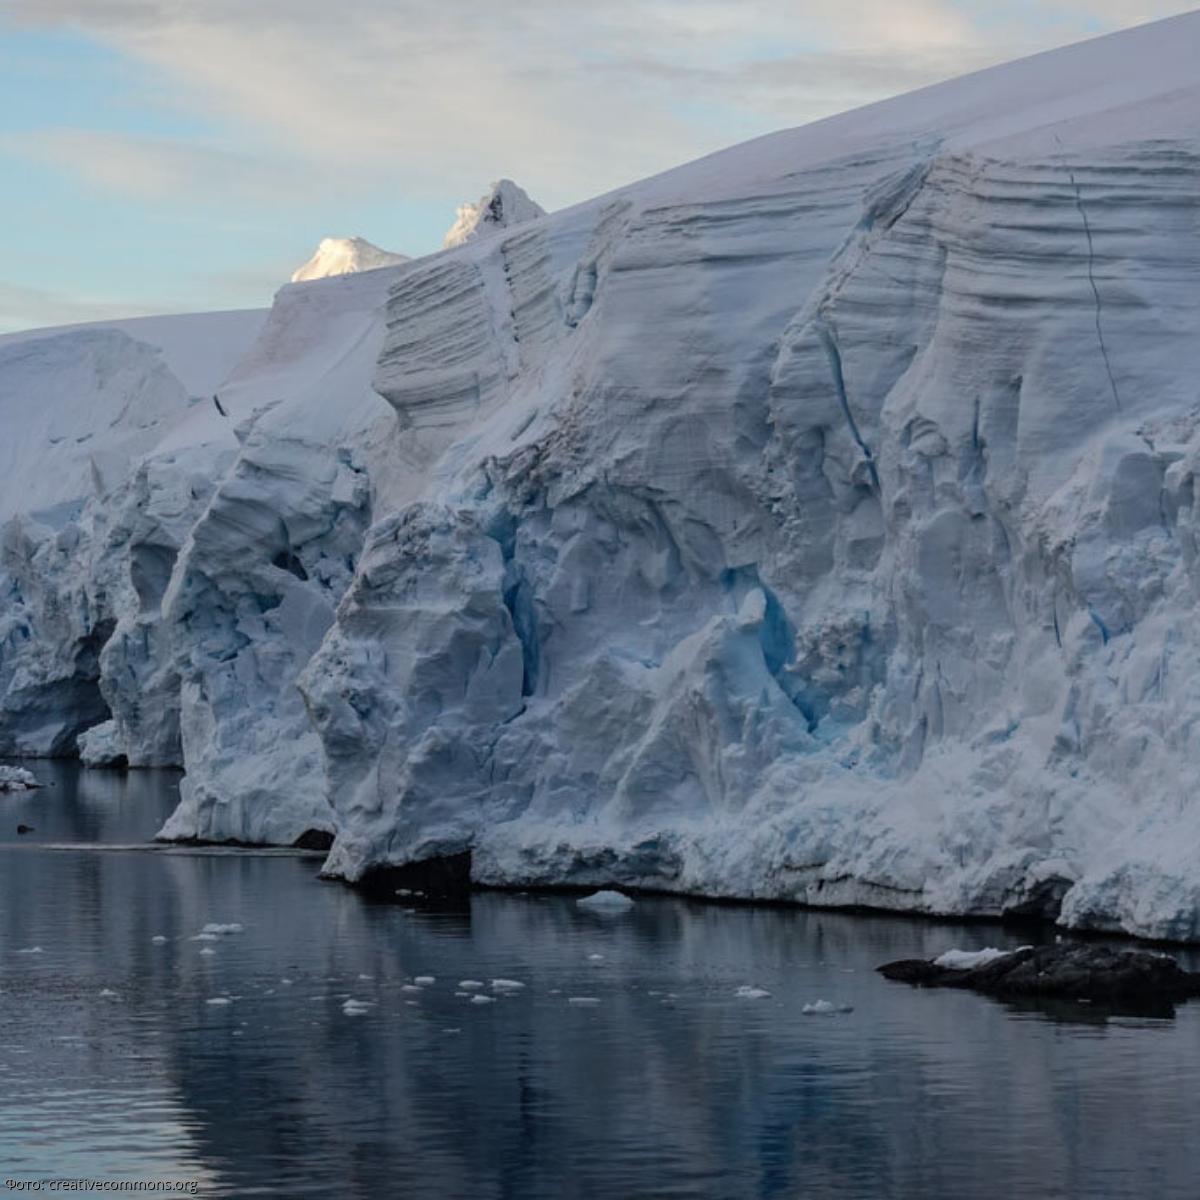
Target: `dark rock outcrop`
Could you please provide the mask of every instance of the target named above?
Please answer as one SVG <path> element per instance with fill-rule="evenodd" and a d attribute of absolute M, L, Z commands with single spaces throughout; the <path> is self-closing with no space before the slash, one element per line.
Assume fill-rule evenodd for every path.
<path fill-rule="evenodd" d="M 1145 1011 L 1169 1010 L 1175 1004 L 1200 995 L 1200 974 L 1184 970 L 1169 956 L 1141 951 L 1119 950 L 1100 945 L 1084 943 L 1026 947 L 972 968 L 958 969 L 938 965 L 936 960 L 900 960 L 877 968 L 888 979 L 919 986 L 967 989 L 1005 1000 L 1070 1000 L 1102 1004 L 1115 1009 Z"/>

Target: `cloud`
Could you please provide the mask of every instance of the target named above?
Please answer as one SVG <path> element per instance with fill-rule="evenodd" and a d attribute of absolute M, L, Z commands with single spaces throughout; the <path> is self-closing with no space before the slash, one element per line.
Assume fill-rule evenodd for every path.
<path fill-rule="evenodd" d="M 304 188 L 311 197 L 313 189 L 321 191 L 327 181 L 299 163 L 281 162 L 277 155 L 270 162 L 241 151 L 195 141 L 163 137 L 150 137 L 98 130 L 54 128 L 0 137 L 0 152 L 63 168 L 96 187 L 148 201 L 170 200 L 185 195 L 277 203 Z"/>
<path fill-rule="evenodd" d="M 256 139 L 275 156 L 314 165 L 359 188 L 385 182 L 412 198 L 470 195 L 495 176 L 511 174 L 552 207 L 575 200 L 718 148 L 742 136 L 805 121 L 1009 57 L 1030 45 L 1029 31 L 1016 18 L 980 28 L 972 7 L 949 0 L 809 0 L 720 0 L 527 0 L 519 5 L 465 7 L 435 0 L 267 0 L 0 0 L 0 15 L 28 26 L 66 26 L 104 42 L 170 79 L 176 100 L 223 120 L 232 140 Z M 178 187 L 198 159 L 163 145 L 119 144 L 112 168 L 98 162 L 93 142 L 73 166 L 106 185 L 119 184 L 121 168 L 144 189 Z M 1082 22 L 1068 2 L 1064 20 Z"/>
<path fill-rule="evenodd" d="M 606 0 L 527 0 L 519 5 L 470 7 L 427 0 L 204 0 L 0 0 L 0 14 L 28 26 L 65 25 L 106 42 L 166 75 L 196 107 L 264 140 L 279 153 L 361 180 L 398 177 L 414 196 L 476 187 L 499 173 L 513 174 L 562 203 L 714 149 L 749 125 L 793 124 L 1000 60 L 1038 44 L 1036 26 L 1061 40 L 1086 31 L 1090 22 L 1131 22 L 1181 9 L 1172 3 L 1065 0 L 1039 4 L 1036 23 L 1025 5 L 969 6 L 950 0 L 812 0 L 802 5 L 786 0 Z M 118 159 L 145 188 L 166 187 L 191 168 L 168 148 L 124 145 Z M 86 169 L 118 183 L 91 155 Z"/>

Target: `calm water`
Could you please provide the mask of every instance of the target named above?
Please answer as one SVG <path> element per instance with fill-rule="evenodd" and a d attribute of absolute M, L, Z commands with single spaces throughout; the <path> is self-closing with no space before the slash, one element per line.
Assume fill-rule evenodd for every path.
<path fill-rule="evenodd" d="M 1200 1004 L 1182 1008 L 1174 1020 L 1058 1020 L 961 993 L 919 992 L 881 980 L 872 968 L 892 958 L 1017 941 L 1005 929 L 644 900 L 623 917 L 592 917 L 563 896 L 476 895 L 468 912 L 443 913 L 377 906 L 316 877 L 319 858 L 98 848 L 144 840 L 173 805 L 177 777 L 163 773 L 106 774 L 36 763 L 52 786 L 27 799 L 0 798 L 0 1174 L 20 1181 L 66 1176 L 197 1181 L 202 1197 L 610 1198 L 885 1197 L 1188 1198 L 1200 1197 Z M 455 994 L 460 979 L 523 981 L 525 990 L 482 1005 Z M 245 931 L 210 941 L 191 940 L 207 922 L 242 923 Z M 849 1015 L 802 1016 L 803 1004 L 822 999 L 855 1007 Z M 770 999 L 738 999 L 744 983 L 769 989 Z M 358 1016 L 342 1011 L 348 997 L 371 1006 Z M 416 975 L 434 975 L 434 985 L 406 992 Z M 19 820 L 38 832 L 17 838 Z"/>

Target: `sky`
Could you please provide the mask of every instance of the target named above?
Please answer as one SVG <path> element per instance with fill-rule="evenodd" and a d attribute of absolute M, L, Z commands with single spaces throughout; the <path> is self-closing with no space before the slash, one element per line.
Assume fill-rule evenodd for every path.
<path fill-rule="evenodd" d="M 1180 12 L 1196 5 L 1144 0 L 528 0 L 502 4 L 436 0 L 0 0 L 0 331 L 130 315 L 263 306 L 324 236 L 360 235 L 390 250 L 416 255 L 437 249 L 459 203 L 478 198 L 495 178 L 511 177 L 551 211 L 756 135 L 799 124 L 1002 61 Z"/>

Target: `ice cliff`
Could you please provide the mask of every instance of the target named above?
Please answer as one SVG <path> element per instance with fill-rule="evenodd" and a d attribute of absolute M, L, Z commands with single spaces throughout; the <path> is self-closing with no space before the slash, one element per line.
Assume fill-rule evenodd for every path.
<path fill-rule="evenodd" d="M 1200 939 L 1200 808 L 1189 794 L 1200 710 L 1200 566 L 1194 477 L 1200 464 L 1200 143 L 1200 13 L 1022 61 L 721 153 L 595 200 L 390 269 L 284 288 L 258 337 L 211 399 L 191 398 L 153 346 L 113 333 L 69 333 L 0 350 L 0 402 L 19 471 L 0 499 L 0 752 L 68 753 L 84 730 L 97 757 L 184 764 L 183 800 L 166 836 L 287 842 L 312 829 L 337 834 L 326 870 L 359 881 L 378 867 L 468 851 L 480 882 L 606 884 L 945 913 L 1021 912 L 1163 938 Z"/>

